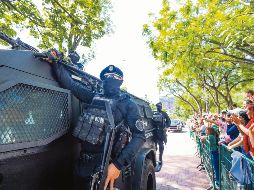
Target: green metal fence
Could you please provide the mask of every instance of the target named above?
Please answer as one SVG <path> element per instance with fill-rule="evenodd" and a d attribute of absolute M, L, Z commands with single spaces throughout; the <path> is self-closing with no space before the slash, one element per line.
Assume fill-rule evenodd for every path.
<path fill-rule="evenodd" d="M 201 161 L 201 165 L 203 165 L 203 151 L 202 153 L 203 149 L 203 146 L 200 139 L 196 134 L 197 133 L 193 133 L 193 136 L 197 145 L 197 150 L 198 156 L 199 156 Z"/>
<path fill-rule="evenodd" d="M 242 185 L 230 174 L 230 170 L 232 166 L 232 159 L 231 155 L 235 150 L 230 151 L 228 150 L 226 145 L 222 144 L 223 145 L 218 146 L 219 154 L 219 166 L 220 182 L 219 187 L 215 187 L 215 175 L 212 160 L 210 145 L 209 141 L 205 140 L 203 143 L 196 133 L 192 133 L 195 141 L 197 145 L 197 149 L 198 155 L 200 158 L 201 163 L 204 167 L 207 174 L 211 182 L 211 187 L 208 189 L 230 190 L 254 190 L 254 161 L 248 158 L 242 154 L 242 158 L 245 162 L 248 168 L 248 172 L 249 180 L 248 184 Z"/>
<path fill-rule="evenodd" d="M 212 187 L 211 185 L 210 189 L 215 189 L 215 177 L 214 168 L 212 164 L 212 157 L 211 152 L 210 145 L 209 141 L 205 140 L 202 147 L 203 147 L 203 151 L 202 149 L 203 154 L 202 154 L 204 166 L 206 172 L 210 180 Z"/>
<path fill-rule="evenodd" d="M 230 174 L 230 170 L 232 166 L 232 159 L 231 155 L 234 151 L 234 150 L 230 152 L 227 148 L 226 145 L 222 144 L 223 145 L 219 146 L 220 164 L 220 189 L 223 190 L 232 190 L 236 189 L 247 190 L 253 190 L 254 188 L 254 183 L 253 179 L 254 175 L 254 161 L 250 159 L 243 155 L 242 154 L 242 158 L 245 162 L 246 161 L 248 168 L 248 175 L 250 179 L 249 184 L 241 185 L 240 185 L 234 177 Z"/>
<path fill-rule="evenodd" d="M 198 166 L 201 166 L 201 169 L 205 169 L 206 172 L 209 178 L 211 183 L 211 187 L 208 189 L 215 189 L 215 182 L 214 169 L 212 163 L 212 158 L 211 154 L 210 145 L 209 141 L 206 141 L 202 142 L 198 135 L 195 133 L 193 133 L 193 136 L 195 141 L 197 145 L 197 152 L 200 159 L 201 164 Z"/>

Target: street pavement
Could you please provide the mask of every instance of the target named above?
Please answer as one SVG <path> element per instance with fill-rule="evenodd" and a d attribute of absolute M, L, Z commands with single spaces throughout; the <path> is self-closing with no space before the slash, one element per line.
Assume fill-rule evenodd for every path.
<path fill-rule="evenodd" d="M 208 178 L 206 175 L 205 171 L 200 171 L 197 168 L 201 160 L 195 155 L 196 151 L 196 146 L 193 140 L 190 139 L 188 130 L 184 128 L 184 131 L 180 133 L 178 132 L 168 132 L 168 141 L 166 146 L 165 146 L 163 158 L 163 165 L 161 171 L 156 173 L 156 190 L 204 190 L 210 187 Z"/>

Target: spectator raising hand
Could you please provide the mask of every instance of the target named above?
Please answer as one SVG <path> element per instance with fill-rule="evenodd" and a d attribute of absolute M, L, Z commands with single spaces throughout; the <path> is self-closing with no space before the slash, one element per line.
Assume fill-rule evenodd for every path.
<path fill-rule="evenodd" d="M 234 114 L 232 114 L 231 117 L 232 123 L 233 121 L 236 125 L 240 125 L 241 123 L 241 119 Z"/>

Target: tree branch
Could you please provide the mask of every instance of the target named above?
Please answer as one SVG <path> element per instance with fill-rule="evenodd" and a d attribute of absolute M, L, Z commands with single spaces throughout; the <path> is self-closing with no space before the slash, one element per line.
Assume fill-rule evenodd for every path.
<path fill-rule="evenodd" d="M 85 24 L 81 19 L 77 20 L 74 16 L 73 18 L 73 15 L 68 12 L 57 0 L 50 0 L 52 1 L 60 7 L 76 24 L 81 24 L 85 25 Z"/>
<path fill-rule="evenodd" d="M 196 110 L 192 104 L 187 100 L 182 97 L 181 95 L 177 95 L 173 93 L 173 95 L 181 100 L 186 103 L 190 105 L 190 107 L 194 110 L 192 111 L 196 112 Z"/>
<path fill-rule="evenodd" d="M 245 79 L 237 82 L 233 85 L 230 87 L 230 91 L 236 86 L 241 83 L 245 82 L 252 81 L 254 80 L 254 78 L 249 78 L 251 79 Z"/>
<path fill-rule="evenodd" d="M 2 3 L 6 5 L 9 9 L 13 9 L 21 15 L 27 18 L 32 22 L 39 26 L 44 27 L 45 27 L 44 22 L 43 25 L 40 23 L 39 23 L 35 20 L 29 16 L 29 15 L 22 12 L 18 9 L 15 7 L 17 6 L 15 6 L 9 1 L 0 0 Z"/>
<path fill-rule="evenodd" d="M 213 53 L 222 55 L 233 58 L 237 60 L 245 61 L 246 63 L 246 61 L 251 63 L 254 64 L 254 61 L 250 59 L 241 58 L 234 55 L 233 55 L 226 53 L 222 53 L 214 51 L 208 51 L 204 54 L 209 53 Z"/>
<path fill-rule="evenodd" d="M 235 47 L 236 49 L 254 58 L 254 53 L 251 52 L 245 49 L 243 49 L 239 47 Z"/>
<path fill-rule="evenodd" d="M 245 61 L 234 60 L 230 60 L 229 58 L 229 60 L 225 59 L 219 60 L 221 59 L 204 58 L 203 59 L 205 60 L 219 62 L 230 62 L 234 64 L 247 64 L 253 66 L 254 64 L 254 63 L 250 63 Z"/>
<path fill-rule="evenodd" d="M 193 98 L 197 104 L 199 108 L 199 111 L 202 112 L 202 106 L 196 96 L 194 96 L 194 94 L 190 92 L 188 88 L 184 85 L 177 79 L 176 78 L 176 82 L 186 90 L 191 96 L 192 98 L 193 96 Z"/>

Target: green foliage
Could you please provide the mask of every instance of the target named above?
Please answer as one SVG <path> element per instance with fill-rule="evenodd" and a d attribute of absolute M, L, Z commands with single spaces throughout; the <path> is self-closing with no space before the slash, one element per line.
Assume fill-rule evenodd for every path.
<path fill-rule="evenodd" d="M 180 101 L 177 101 L 176 104 L 177 104 L 175 108 L 175 112 L 172 114 L 170 116 L 171 119 L 179 119 L 184 121 L 188 119 L 189 117 L 190 119 L 190 116 L 192 112 L 192 111 L 189 106 L 187 106 L 184 102 Z"/>
<path fill-rule="evenodd" d="M 93 40 L 98 39 L 110 32 L 111 25 L 110 18 L 108 13 L 111 8 L 110 0 L 40 0 L 42 1 L 34 0 L 26 0 L 12 1 L 0 0 L 0 29 L 11 36 L 15 36 L 17 29 L 27 28 L 33 37 L 39 40 L 39 47 L 43 49 L 48 49 L 54 47 L 64 52 L 69 52 L 72 50 L 76 50 L 79 45 L 90 48 Z"/>
<path fill-rule="evenodd" d="M 184 109 L 192 112 L 197 111 L 201 112 L 205 110 L 205 103 L 208 105 L 211 111 L 219 111 L 224 107 L 231 108 L 233 103 L 237 101 L 233 99 L 240 89 L 244 89 L 248 87 L 253 78 L 254 64 L 254 10 L 251 5 L 240 1 L 203 0 L 193 1 L 184 1 L 181 8 L 177 11 L 171 8 L 169 1 L 163 0 L 163 7 L 160 12 L 160 16 L 151 23 L 144 25 L 144 34 L 147 38 L 147 42 L 152 51 L 155 58 L 161 62 L 161 69 L 164 71 L 160 78 L 159 85 L 162 91 L 175 95 L 178 99 L 177 104 L 181 102 L 185 104 Z"/>

